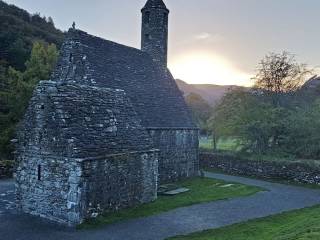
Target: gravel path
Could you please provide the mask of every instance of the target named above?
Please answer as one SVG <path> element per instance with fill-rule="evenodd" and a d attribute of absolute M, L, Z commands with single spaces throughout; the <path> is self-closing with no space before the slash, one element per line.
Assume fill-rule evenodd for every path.
<path fill-rule="evenodd" d="M 3 240 L 52 240 L 60 239 L 67 240 L 155 240 L 159 240 L 178 235 L 191 233 L 197 231 L 220 227 L 245 221 L 251 219 L 263 217 L 291 210 L 299 209 L 315 205 L 320 204 L 320 190 L 316 190 L 267 182 L 263 181 L 225 175 L 220 174 L 206 173 L 208 177 L 262 187 L 268 191 L 258 193 L 252 196 L 219 201 L 182 208 L 158 215 L 145 218 L 137 219 L 115 224 L 94 230 L 78 231 L 59 226 L 38 218 L 16 213 L 13 207 L 13 194 L 14 186 L 12 181 L 0 181 L 0 239 Z"/>

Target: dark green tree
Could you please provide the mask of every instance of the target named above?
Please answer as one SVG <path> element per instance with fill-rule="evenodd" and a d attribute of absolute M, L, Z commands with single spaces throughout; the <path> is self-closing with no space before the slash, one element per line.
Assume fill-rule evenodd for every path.
<path fill-rule="evenodd" d="M 212 113 L 212 107 L 199 95 L 195 93 L 191 93 L 186 97 L 186 101 L 188 105 L 192 111 L 194 120 L 202 130 L 205 130 L 206 128 L 206 124 Z"/>
<path fill-rule="evenodd" d="M 58 52 L 54 44 L 49 45 L 42 42 L 35 42 L 33 46 L 32 53 L 26 64 L 26 70 L 23 72 L 16 70 L 11 67 L 7 70 L 3 67 L 0 68 L 0 83 L 3 88 L 0 88 L 0 101 L 1 105 L 0 110 L 0 158 L 12 158 L 12 146 L 10 145 L 10 141 L 14 136 L 16 126 L 22 118 L 26 109 L 34 88 L 40 80 L 46 80 L 50 78 L 50 75 L 56 63 L 58 56 Z"/>

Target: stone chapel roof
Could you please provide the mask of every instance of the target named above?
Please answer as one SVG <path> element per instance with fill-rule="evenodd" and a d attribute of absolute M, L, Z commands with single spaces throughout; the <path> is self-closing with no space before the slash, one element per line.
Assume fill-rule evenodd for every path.
<path fill-rule="evenodd" d="M 69 37 L 63 45 L 61 52 L 61 56 L 53 76 L 52 80 L 75 83 L 85 85 L 125 90 L 141 120 L 144 127 L 151 128 L 195 128 L 190 111 L 185 102 L 183 96 L 169 70 L 165 69 L 154 62 L 148 54 L 140 50 L 122 45 L 93 36 L 79 30 L 70 29 L 69 32 Z"/>
<path fill-rule="evenodd" d="M 104 88 L 93 87 L 75 84 L 73 85 L 48 81 L 42 81 L 35 90 L 23 122 L 20 127 L 19 132 L 19 143 L 20 151 L 28 153 L 33 153 L 65 157 L 83 159 L 102 157 L 115 154 L 133 152 L 149 151 L 153 150 L 153 144 L 149 136 L 132 106 L 124 91 Z"/>

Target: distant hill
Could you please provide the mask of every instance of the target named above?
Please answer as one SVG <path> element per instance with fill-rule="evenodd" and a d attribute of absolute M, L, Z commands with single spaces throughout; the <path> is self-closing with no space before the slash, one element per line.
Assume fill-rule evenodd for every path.
<path fill-rule="evenodd" d="M 214 105 L 218 103 L 220 99 L 224 96 L 227 91 L 234 88 L 238 88 L 238 86 L 228 86 L 230 85 L 223 86 L 219 85 L 203 84 L 189 84 L 181 80 L 177 79 L 176 81 L 180 90 L 185 94 L 183 95 L 187 96 L 192 93 L 198 94 L 199 95 L 211 105 Z"/>
<path fill-rule="evenodd" d="M 222 97 L 230 90 L 234 88 L 239 88 L 239 86 L 229 85 L 222 85 L 200 84 L 189 84 L 177 78 L 176 81 L 178 86 L 185 96 L 187 96 L 193 93 L 200 95 L 205 101 L 211 105 L 217 104 Z M 302 87 L 300 91 L 301 95 L 306 99 L 307 98 L 314 99 L 314 96 L 320 94 L 320 76 L 316 75 L 307 81 Z M 241 87 L 244 88 L 246 87 Z M 245 88 L 248 89 L 250 88 Z"/>
<path fill-rule="evenodd" d="M 306 82 L 302 87 L 302 89 L 311 91 L 315 91 L 319 90 L 320 86 L 320 76 L 314 75 L 316 76 L 314 76 L 307 81 Z"/>
<path fill-rule="evenodd" d="M 298 92 L 299 100 L 300 104 L 305 104 L 310 105 L 315 99 L 319 98 L 320 92 L 320 76 L 315 75 L 307 81 L 306 81 Z"/>
<path fill-rule="evenodd" d="M 34 41 L 42 41 L 56 44 L 59 48 L 63 41 L 64 37 L 64 33 L 55 28 L 52 18 L 41 17 L 39 14 L 31 14 L 24 10 L 12 5 L 10 5 L 1 0 L 0 1 L 0 64 L 6 67 L 11 66 L 19 70 L 24 70 L 26 60 L 29 58 L 32 47 Z"/>

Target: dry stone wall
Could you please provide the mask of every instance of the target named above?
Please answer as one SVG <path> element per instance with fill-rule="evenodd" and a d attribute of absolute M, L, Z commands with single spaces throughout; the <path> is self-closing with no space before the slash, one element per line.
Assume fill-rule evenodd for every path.
<path fill-rule="evenodd" d="M 320 168 L 315 166 L 311 166 L 306 163 L 300 162 L 267 161 L 256 161 L 240 158 L 235 156 L 215 153 L 200 153 L 200 163 L 202 168 L 210 168 L 214 169 L 230 174 L 240 175 L 268 179 L 274 179 L 291 181 L 299 183 L 312 184 L 320 184 Z"/>

